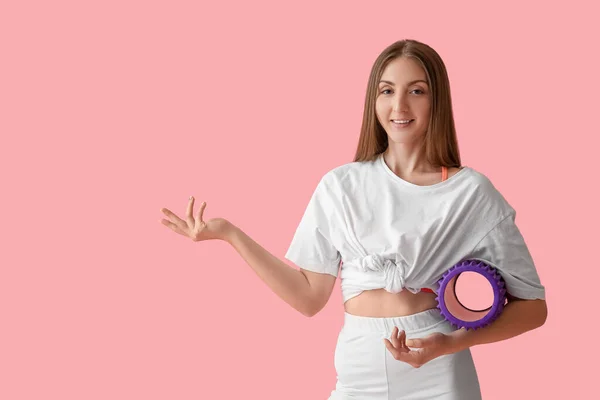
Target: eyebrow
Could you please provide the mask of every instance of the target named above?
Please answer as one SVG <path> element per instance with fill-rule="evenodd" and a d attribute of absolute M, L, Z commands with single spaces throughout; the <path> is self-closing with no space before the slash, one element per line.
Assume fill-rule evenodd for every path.
<path fill-rule="evenodd" d="M 428 84 L 428 82 L 424 80 L 418 79 L 419 80 L 414 80 L 408 83 L 409 86 L 415 83 L 420 82 L 427 84 Z M 381 80 L 379 83 L 386 83 L 391 85 L 394 86 L 394 83 L 390 81 L 385 80 Z"/>

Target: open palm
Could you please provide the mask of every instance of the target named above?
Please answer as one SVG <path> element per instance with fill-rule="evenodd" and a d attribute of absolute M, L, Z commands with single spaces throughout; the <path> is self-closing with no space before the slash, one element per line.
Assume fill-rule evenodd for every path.
<path fill-rule="evenodd" d="M 160 220 L 164 225 L 170 228 L 174 231 L 182 235 L 191 238 L 194 242 L 215 239 L 224 239 L 229 225 L 227 220 L 220 218 L 214 218 L 204 222 L 203 216 L 206 206 L 206 202 L 202 203 L 198 212 L 195 216 L 193 211 L 195 198 L 191 195 L 187 207 L 185 219 L 179 218 L 175 213 L 165 208 L 160 209 L 168 218 Z"/>

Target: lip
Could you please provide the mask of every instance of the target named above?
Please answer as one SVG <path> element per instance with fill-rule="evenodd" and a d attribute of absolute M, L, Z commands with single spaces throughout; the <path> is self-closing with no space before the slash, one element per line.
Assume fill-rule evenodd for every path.
<path fill-rule="evenodd" d="M 405 125 L 401 125 L 397 124 L 390 120 L 390 123 L 393 128 L 398 129 L 405 129 L 412 126 L 412 124 L 414 121 L 414 119 L 411 119 L 409 123 Z"/>

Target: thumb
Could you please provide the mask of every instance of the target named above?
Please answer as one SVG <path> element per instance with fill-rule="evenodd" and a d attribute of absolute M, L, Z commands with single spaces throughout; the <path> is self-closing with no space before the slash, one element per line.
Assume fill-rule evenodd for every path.
<path fill-rule="evenodd" d="M 421 339 L 407 339 L 405 343 L 406 343 L 407 346 L 417 348 L 421 348 L 425 346 L 425 340 Z"/>

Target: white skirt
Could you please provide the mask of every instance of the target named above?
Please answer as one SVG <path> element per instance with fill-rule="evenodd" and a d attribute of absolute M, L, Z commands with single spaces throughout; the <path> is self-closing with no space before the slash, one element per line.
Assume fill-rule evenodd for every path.
<path fill-rule="evenodd" d="M 419 368 L 415 368 L 405 362 L 396 360 L 386 347 L 382 339 L 391 337 L 394 326 L 406 332 L 407 339 L 425 337 L 433 332 L 450 333 L 457 329 L 445 320 L 439 310 L 437 308 L 407 316 L 387 318 L 378 318 L 357 316 L 346 313 L 335 351 L 335 366 L 337 374 L 337 383 L 328 400 L 432 400 L 481 400 L 480 386 L 470 350 L 466 349 L 457 353 L 441 356 L 425 364 Z"/>

